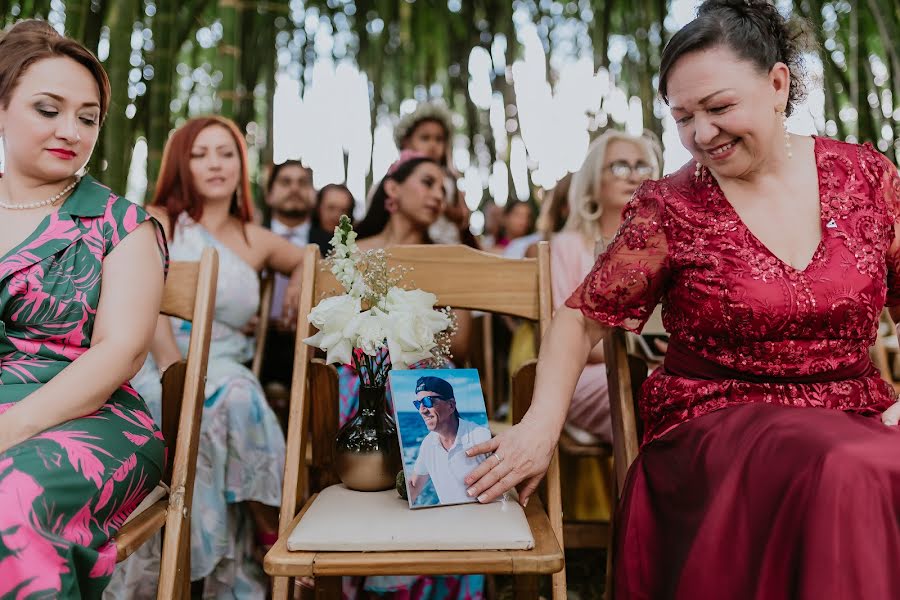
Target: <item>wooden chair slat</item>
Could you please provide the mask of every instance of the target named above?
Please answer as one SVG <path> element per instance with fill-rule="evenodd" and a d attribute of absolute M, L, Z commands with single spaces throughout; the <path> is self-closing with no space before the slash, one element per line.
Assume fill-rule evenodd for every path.
<path fill-rule="evenodd" d="M 335 366 L 326 364 L 322 359 L 314 359 L 311 363 L 310 382 L 312 401 L 310 418 L 312 431 L 317 432 L 311 438 L 310 484 L 313 489 L 321 489 L 340 482 L 334 470 L 333 455 L 333 443 L 339 428 L 339 415 L 335 407 L 335 401 L 339 392 L 338 376 Z"/>
<path fill-rule="evenodd" d="M 626 331 L 613 328 L 603 341 L 608 379 L 616 475 L 617 489 L 622 491 L 628 470 L 637 456 L 639 447 L 638 434 L 633 397 L 633 386 L 627 350 Z"/>
<path fill-rule="evenodd" d="M 511 259 L 459 245 L 408 245 L 391 248 L 388 257 L 388 265 L 393 267 L 400 266 L 411 269 L 405 281 L 405 286 L 427 290 L 437 296 L 439 305 L 509 315 L 537 321 L 540 317 L 534 274 L 537 259 Z M 317 274 L 316 298 L 342 293 L 343 289 L 330 272 L 322 271 Z M 458 282 L 466 282 L 462 287 Z"/>
<path fill-rule="evenodd" d="M 260 307 L 258 317 L 258 322 L 255 331 L 255 339 L 256 345 L 253 359 L 251 365 L 251 371 L 258 380 L 260 378 L 265 352 L 271 316 L 271 309 L 274 290 L 274 275 L 268 274 L 261 279 L 261 286 Z"/>
<path fill-rule="evenodd" d="M 187 361 L 183 360 L 173 364 L 167 368 L 161 380 L 162 390 L 162 433 L 170 448 L 174 448 L 173 442 L 177 439 L 180 422 L 181 409 L 187 369 Z M 175 454 L 172 450 L 167 453 L 166 468 L 162 481 L 170 485 L 175 458 Z"/>
<path fill-rule="evenodd" d="M 116 537 L 117 562 L 121 562 L 127 558 L 145 543 L 163 527 L 167 514 L 168 499 L 164 499 L 153 504 L 127 524 L 121 528 Z"/>
<path fill-rule="evenodd" d="M 199 276 L 200 262 L 187 262 L 177 261 L 171 263 L 166 280 L 160 313 L 176 317 L 192 322 L 194 312 L 197 289 L 196 283 Z"/>

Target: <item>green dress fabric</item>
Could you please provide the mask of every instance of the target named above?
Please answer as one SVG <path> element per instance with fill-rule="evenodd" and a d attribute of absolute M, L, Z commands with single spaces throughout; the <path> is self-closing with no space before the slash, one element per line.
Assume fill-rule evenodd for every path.
<path fill-rule="evenodd" d="M 158 484 L 164 467 L 165 443 L 142 398 L 124 381 L 99 410 L 42 432 L 0 454 L 0 600 L 43 598 L 99 598 L 115 567 L 116 553 L 113 537 L 136 506 Z M 90 348 L 101 288 L 103 259 L 129 234 L 151 218 L 142 208 L 116 195 L 87 175 L 59 209 L 46 217 L 31 235 L 0 259 L 0 415 L 46 383 Z M 167 263 L 165 237 L 155 220 L 161 257 Z"/>

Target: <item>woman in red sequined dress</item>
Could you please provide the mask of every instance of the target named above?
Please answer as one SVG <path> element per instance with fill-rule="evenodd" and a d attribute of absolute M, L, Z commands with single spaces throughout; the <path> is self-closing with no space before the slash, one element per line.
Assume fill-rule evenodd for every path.
<path fill-rule="evenodd" d="M 525 503 L 547 468 L 584 358 L 610 326 L 639 331 L 656 304 L 662 301 L 664 324 L 672 336 L 665 362 L 643 385 L 639 408 L 645 432 L 642 449 L 627 478 L 617 522 L 615 583 L 616 599 L 894 599 L 900 597 L 900 408 L 893 388 L 880 378 L 868 355 L 884 305 L 896 322 L 900 314 L 900 186 L 896 167 L 872 147 L 787 134 L 782 122 L 801 92 L 797 75 L 798 39 L 774 7 L 763 0 L 706 0 L 694 21 L 670 39 L 661 59 L 660 90 L 678 124 L 680 139 L 696 161 L 662 180 L 643 184 L 628 207 L 618 236 L 555 318 L 542 345 L 533 405 L 521 424 L 474 450 L 498 454 L 469 475 L 470 493 L 487 502 L 517 484 Z"/>

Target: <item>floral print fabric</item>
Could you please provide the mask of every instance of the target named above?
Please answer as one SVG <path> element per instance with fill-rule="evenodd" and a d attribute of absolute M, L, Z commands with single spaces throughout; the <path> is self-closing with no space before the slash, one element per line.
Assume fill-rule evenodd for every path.
<path fill-rule="evenodd" d="M 0 453 L 0 599 L 100 597 L 117 561 L 113 537 L 131 512 L 159 481 L 164 467 L 164 441 L 140 396 L 124 381 L 100 409 L 90 415 L 65 422 Z M 0 259 L 0 414 L 33 393 L 89 349 L 101 291 L 102 261 L 128 234 L 150 218 L 142 208 L 118 196 L 87 175 L 58 210 L 47 216 L 30 236 Z M 166 260 L 166 247 L 161 228 L 156 221 L 161 256 Z"/>

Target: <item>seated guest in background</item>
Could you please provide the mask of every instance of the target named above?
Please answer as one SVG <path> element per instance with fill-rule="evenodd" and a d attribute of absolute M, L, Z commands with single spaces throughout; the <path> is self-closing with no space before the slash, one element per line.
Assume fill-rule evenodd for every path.
<path fill-rule="evenodd" d="M 310 169 L 297 160 L 288 160 L 272 166 L 267 183 L 265 202 L 270 211 L 269 227 L 272 232 L 284 238 L 298 247 L 305 247 L 310 241 L 310 234 L 312 226 L 312 217 L 316 194 L 313 184 L 313 175 Z M 282 309 L 285 292 L 288 286 L 288 277 L 276 272 L 270 320 L 276 323 L 283 321 Z"/>
<path fill-rule="evenodd" d="M 533 402 L 522 422 L 472 452 L 500 452 L 503 461 L 484 461 L 469 478 L 473 496 L 487 502 L 520 482 L 523 503 L 535 490 L 548 465 L 582 367 L 594 347 L 615 326 L 639 332 L 658 302 L 664 302 L 663 322 L 671 337 L 664 364 L 645 381 L 638 403 L 644 431 L 643 445 L 625 481 L 616 529 L 615 598 L 833 599 L 891 600 L 897 597 L 900 499 L 900 403 L 892 386 L 881 378 L 869 355 L 885 305 L 895 323 L 900 319 L 900 179 L 896 166 L 871 146 L 790 134 L 785 120 L 802 96 L 802 41 L 795 15 L 789 21 L 767 0 L 705 0 L 696 19 L 672 36 L 661 56 L 659 87 L 693 161 L 662 180 L 644 182 L 624 211 L 621 229 L 580 287 L 557 312 L 542 342 Z"/>
<path fill-rule="evenodd" d="M 158 483 L 164 470 L 164 442 L 143 400 L 129 383 L 146 356 L 160 309 L 167 258 L 163 229 L 142 208 L 120 197 L 82 171 L 94 149 L 110 100 L 110 84 L 101 64 L 91 52 L 42 21 L 21 21 L 0 36 L 0 127 L 5 161 L 0 184 L 0 491 L 0 598 L 100 598 L 116 564 L 115 536 L 126 518 Z"/>
<path fill-rule="evenodd" d="M 272 232 L 291 242 L 294 246 L 301 248 L 312 242 L 315 198 L 312 171 L 298 160 L 291 159 L 272 165 L 267 182 L 265 202 L 270 212 L 269 226 Z M 286 290 L 289 285 L 289 277 L 280 273 L 275 273 L 268 333 L 264 350 L 260 379 L 271 402 L 279 407 L 279 414 L 284 417 L 281 404 L 285 405 L 293 371 L 296 323 L 282 312 Z"/>
<path fill-rule="evenodd" d="M 468 457 L 465 451 L 476 444 L 488 441 L 491 437 L 490 429 L 460 417 L 452 385 L 441 377 L 425 376 L 418 379 L 416 386 L 416 398 L 413 402 L 429 432 L 421 442 L 409 482 L 410 502 L 414 502 L 430 480 L 434 487 L 439 502 L 443 504 L 462 503 L 473 501 L 466 493 L 465 477 L 487 457 L 483 455 Z"/>
<path fill-rule="evenodd" d="M 256 558 L 277 538 L 277 508 L 280 503 L 284 460 L 284 438 L 276 416 L 269 406 L 259 382 L 243 364 L 253 355 L 254 345 L 242 330 L 259 310 L 259 273 L 265 269 L 293 276 L 285 298 L 286 311 L 296 311 L 303 250 L 275 233 L 251 222 L 250 185 L 245 142 L 236 125 L 226 118 L 211 116 L 191 119 L 173 133 L 166 145 L 150 212 L 164 223 L 173 260 L 198 260 L 205 247 L 216 248 L 219 258 L 216 300 L 200 434 L 196 479 L 191 519 L 191 581 L 203 581 L 204 593 L 207 597 L 262 598 L 266 594 L 267 580 Z M 175 318 L 160 317 L 150 357 L 134 383 L 145 395 L 157 420 L 161 410 L 160 374 L 170 365 L 182 359 L 189 343 L 190 325 Z M 154 543 L 146 545 L 123 565 L 121 596 L 131 598 L 156 597 L 152 567 Z"/>
<path fill-rule="evenodd" d="M 309 238 L 310 243 L 316 243 L 320 248 L 322 256 L 326 256 L 331 249 L 330 242 L 334 235 L 334 231 L 338 224 L 341 216 L 346 215 L 352 220 L 355 206 L 355 200 L 349 189 L 344 184 L 328 184 L 318 191 L 315 207 L 312 216 L 312 225 Z"/>
<path fill-rule="evenodd" d="M 582 166 L 573 176 L 568 192 L 569 216 L 562 231 L 551 240 L 551 277 L 555 310 L 559 309 L 592 269 L 598 248 L 605 249 L 612 240 L 622 221 L 622 212 L 640 184 L 646 180 L 658 177 L 660 171 L 652 140 L 609 129 L 592 142 Z M 582 443 L 612 442 L 607 379 L 602 344 L 598 344 L 590 353 L 586 366 L 579 379 L 570 405 L 566 428 L 569 434 Z"/>
<path fill-rule="evenodd" d="M 394 130 L 394 138 L 398 149 L 422 153 L 438 163 L 445 172 L 444 186 L 445 190 L 444 212 L 429 229 L 430 238 L 436 243 L 443 244 L 463 243 L 471 247 L 478 247 L 477 242 L 469 230 L 469 222 L 470 212 L 464 200 L 464 194 L 457 188 L 456 181 L 459 175 L 453 165 L 452 156 L 452 116 L 443 104 L 431 102 L 419 103 L 414 111 L 401 118 Z"/>
<path fill-rule="evenodd" d="M 523 258 L 529 246 L 540 239 L 540 235 L 534 232 L 535 214 L 532 204 L 526 201 L 511 201 L 503 208 L 502 228 L 500 237 L 497 242 L 495 251 L 509 258 Z M 515 242 L 520 242 L 510 251 L 509 246 Z"/>

